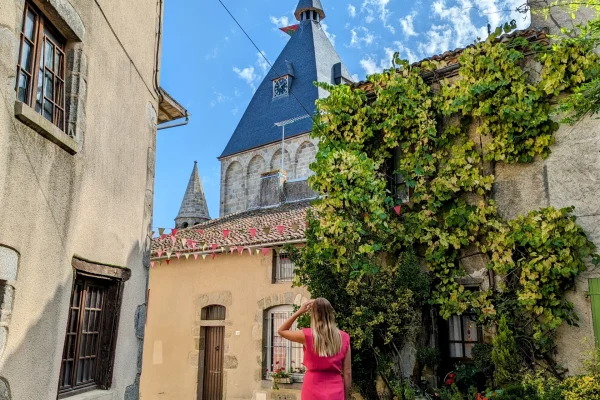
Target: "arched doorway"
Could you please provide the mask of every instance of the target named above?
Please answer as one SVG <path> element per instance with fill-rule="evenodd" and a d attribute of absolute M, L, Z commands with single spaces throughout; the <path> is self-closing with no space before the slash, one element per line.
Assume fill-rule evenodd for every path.
<path fill-rule="evenodd" d="M 198 387 L 197 396 L 198 400 L 223 400 L 223 371 L 224 349 L 224 322 L 226 315 L 226 307 L 219 305 L 210 305 L 202 308 L 201 313 L 201 321 L 223 321 L 223 325 L 211 323 L 210 326 L 206 325 L 201 327 L 200 338 L 199 364 L 198 375 Z"/>

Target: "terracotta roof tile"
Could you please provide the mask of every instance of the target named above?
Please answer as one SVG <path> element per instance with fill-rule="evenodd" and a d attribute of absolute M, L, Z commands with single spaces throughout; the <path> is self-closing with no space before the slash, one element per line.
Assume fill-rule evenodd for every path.
<path fill-rule="evenodd" d="M 159 259 L 157 250 L 186 253 L 201 252 L 205 243 L 205 251 L 210 251 L 213 244 L 217 244 L 219 249 L 224 246 L 235 247 L 252 247 L 276 243 L 297 241 L 305 239 L 306 219 L 306 213 L 310 206 L 310 200 L 296 203 L 290 203 L 274 208 L 252 210 L 230 215 L 177 231 L 174 244 L 170 234 L 152 240 L 152 250 L 151 255 L 152 259 Z M 187 245 L 188 238 L 198 244 L 195 250 Z M 284 226 L 283 233 L 278 232 L 277 226 Z M 252 228 L 256 229 L 256 235 L 252 237 L 250 230 Z M 226 239 L 223 230 L 230 230 Z"/>

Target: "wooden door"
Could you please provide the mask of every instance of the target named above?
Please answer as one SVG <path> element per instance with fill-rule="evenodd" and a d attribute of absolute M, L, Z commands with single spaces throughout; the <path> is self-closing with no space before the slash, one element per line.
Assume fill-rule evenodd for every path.
<path fill-rule="evenodd" d="M 223 368 L 224 326 L 217 327 L 206 327 L 205 358 L 204 366 L 203 391 L 202 400 L 223 400 Z"/>

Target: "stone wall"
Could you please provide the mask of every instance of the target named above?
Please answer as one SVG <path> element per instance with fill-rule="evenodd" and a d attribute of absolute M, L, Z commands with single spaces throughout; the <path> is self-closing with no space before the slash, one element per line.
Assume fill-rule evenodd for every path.
<path fill-rule="evenodd" d="M 220 215 L 224 216 L 232 213 L 244 211 L 256 205 L 260 186 L 260 174 L 275 169 L 281 169 L 281 143 L 277 142 L 269 145 L 221 159 L 221 194 Z M 317 140 L 310 138 L 308 133 L 290 138 L 285 140 L 285 149 L 284 164 L 288 180 L 304 179 L 311 175 L 309 166 L 314 160 L 317 148 Z"/>
<path fill-rule="evenodd" d="M 56 399 L 73 279 L 72 258 L 76 256 L 100 264 L 127 267 L 133 274 L 125 286 L 120 316 L 112 387 L 86 398 L 137 399 L 142 347 L 139 328 L 146 296 L 154 181 L 157 95 L 153 89 L 157 25 L 160 21 L 156 2 L 141 3 L 76 0 L 34 0 L 66 39 L 67 72 L 65 90 L 68 111 L 66 133 L 47 123 L 30 108 L 16 101 L 15 84 L 19 42 L 25 0 L 0 1 L 0 205 L 0 399 Z M 31 122 L 22 118 L 27 113 L 41 125 L 34 129 Z"/>

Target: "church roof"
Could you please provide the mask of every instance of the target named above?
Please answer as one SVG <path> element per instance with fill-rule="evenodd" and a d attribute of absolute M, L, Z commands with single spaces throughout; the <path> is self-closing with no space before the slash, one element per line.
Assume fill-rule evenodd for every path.
<path fill-rule="evenodd" d="M 278 207 L 257 209 L 229 215 L 199 224 L 193 227 L 177 230 L 174 242 L 171 235 L 163 235 L 163 238 L 157 237 L 152 240 L 152 259 L 166 258 L 164 256 L 158 257 L 158 250 L 173 252 L 173 258 L 176 252 L 187 253 L 201 252 L 205 243 L 205 252 L 210 251 L 213 243 L 218 245 L 219 250 L 222 247 L 252 247 L 271 244 L 296 241 L 305 239 L 306 219 L 307 212 L 310 207 L 310 200 L 285 204 Z M 188 245 L 188 239 L 197 243 L 196 249 Z M 224 229 L 229 231 L 226 238 L 223 233 Z M 250 229 L 256 229 L 254 237 L 252 235 Z M 282 234 L 276 227 L 283 226 Z"/>
<path fill-rule="evenodd" d="M 178 216 L 175 218 L 197 218 L 210 220 L 210 217 L 201 180 L 198 171 L 197 162 L 194 162 L 194 165 L 184 197 L 182 201 Z"/>
<path fill-rule="evenodd" d="M 313 115 L 316 109 L 315 100 L 328 96 L 328 92 L 314 86 L 314 81 L 334 83 L 336 69 L 344 79 L 353 80 L 319 23 L 315 21 L 308 20 L 300 23 L 298 30 L 292 35 L 289 41 L 256 91 L 220 158 L 228 156 L 281 140 L 282 128 L 276 127 L 275 123 L 301 116 L 307 113 Z M 290 70 L 294 71 L 289 95 L 273 98 L 273 87 L 272 80 L 289 73 Z M 290 137 L 312 131 L 312 122 L 310 118 L 285 126 L 285 136 Z"/>

